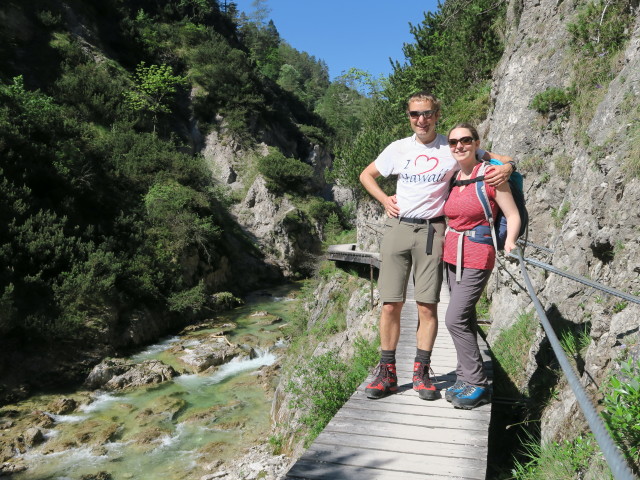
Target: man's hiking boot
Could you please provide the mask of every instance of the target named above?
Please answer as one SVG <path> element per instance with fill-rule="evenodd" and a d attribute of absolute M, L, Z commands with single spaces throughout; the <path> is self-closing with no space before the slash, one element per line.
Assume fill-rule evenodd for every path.
<path fill-rule="evenodd" d="M 376 369 L 374 380 L 365 388 L 366 396 L 371 399 L 378 399 L 398 390 L 397 381 L 396 365 L 389 363 L 380 363 Z"/>
<path fill-rule="evenodd" d="M 419 398 L 426 400 L 435 400 L 437 397 L 437 390 L 432 381 L 429 375 L 430 367 L 430 363 L 414 362 L 413 381 L 413 389 L 418 392 Z"/>
<path fill-rule="evenodd" d="M 452 386 L 447 388 L 445 392 L 445 398 L 447 402 L 452 402 L 453 397 L 462 392 L 467 385 L 467 383 L 461 380 L 457 380 Z"/>
<path fill-rule="evenodd" d="M 463 391 L 455 395 L 452 399 L 451 403 L 455 408 L 472 409 L 484 404 L 491 402 L 491 394 L 488 386 L 484 387 L 467 384 Z"/>

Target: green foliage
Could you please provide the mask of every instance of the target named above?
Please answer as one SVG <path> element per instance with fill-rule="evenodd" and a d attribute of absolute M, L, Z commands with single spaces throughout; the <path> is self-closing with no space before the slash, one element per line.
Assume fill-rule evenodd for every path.
<path fill-rule="evenodd" d="M 134 76 L 134 84 L 131 90 L 124 92 L 125 100 L 128 107 L 134 111 L 140 111 L 150 113 L 153 119 L 154 131 L 160 114 L 171 112 L 171 102 L 179 88 L 186 85 L 186 78 L 178 75 L 174 75 L 172 67 L 166 64 L 145 66 L 145 62 L 141 62 L 137 67 Z"/>
<path fill-rule="evenodd" d="M 311 359 L 308 364 L 300 365 L 295 369 L 294 375 L 297 380 L 290 380 L 286 390 L 295 396 L 290 406 L 306 412 L 301 420 L 309 429 L 306 439 L 306 445 L 310 444 L 352 394 L 360 383 L 366 378 L 371 365 L 375 364 L 378 358 L 377 346 L 358 337 L 355 341 L 356 354 L 348 363 L 339 358 L 338 350 L 332 350 Z"/>
<path fill-rule="evenodd" d="M 517 394 L 526 389 L 524 382 L 524 377 L 530 348 L 535 334 L 537 323 L 532 313 L 520 314 L 515 323 L 510 327 L 502 331 L 497 339 L 491 347 L 492 354 L 499 365 L 500 369 L 506 376 L 506 378 L 500 378 L 497 374 L 494 380 L 495 389 L 503 394 Z M 511 385 L 515 384 L 517 391 L 513 392 Z"/>
<path fill-rule="evenodd" d="M 325 131 L 318 127 L 311 125 L 307 125 L 301 124 L 297 126 L 299 130 L 310 143 L 315 145 L 318 144 L 323 145 L 327 144 L 327 137 Z"/>
<path fill-rule="evenodd" d="M 599 450 L 597 443 L 592 434 L 578 436 L 574 439 L 557 442 L 551 442 L 542 445 L 531 437 L 525 442 L 524 461 L 516 461 L 511 477 L 517 480 L 544 480 L 553 478 L 555 480 L 573 480 L 577 478 L 583 478 L 588 471 L 590 478 L 612 479 L 613 478 Z"/>
<path fill-rule="evenodd" d="M 61 105 L 42 92 L 26 90 L 20 76 L 9 85 L 0 84 L 0 153 L 2 157 L 0 211 L 5 230 L 0 233 L 0 259 L 7 268 L 0 277 L 0 323 L 3 333 L 28 332 L 31 337 L 52 341 L 61 337 L 72 340 L 96 328 L 106 328 L 114 304 L 124 309 L 147 302 L 160 309 L 166 301 L 175 311 L 197 307 L 199 290 L 185 282 L 180 263 L 185 257 L 196 255 L 206 261 L 215 262 L 219 231 L 218 220 L 212 216 L 214 199 L 208 196 L 202 160 L 178 152 L 175 146 L 151 134 L 136 133 L 128 124 L 118 124 L 107 132 L 81 123 L 86 119 L 105 120 L 99 108 L 84 108 L 100 104 L 99 99 L 86 101 L 99 90 L 97 83 L 90 81 L 91 72 L 102 72 L 87 65 L 75 70 L 67 69 L 55 88 L 69 93 L 71 86 L 86 85 L 87 89 L 80 89 L 78 101 L 62 94 L 68 105 Z M 114 81 L 109 88 L 118 88 L 119 83 Z M 107 79 L 103 71 L 98 78 Z"/>
<path fill-rule="evenodd" d="M 605 393 L 603 403 L 605 408 L 602 414 L 610 432 L 616 443 L 620 446 L 626 457 L 634 467 L 636 473 L 640 473 L 640 425 L 638 421 L 640 417 L 640 361 L 630 358 L 622 364 L 619 372 L 611 375 L 604 389 Z"/>
<path fill-rule="evenodd" d="M 276 434 L 270 436 L 268 440 L 271 450 L 272 455 L 278 455 L 282 454 L 283 450 L 284 442 L 283 436 L 280 434 Z"/>
<path fill-rule="evenodd" d="M 568 181 L 570 177 L 573 163 L 573 159 L 567 155 L 560 155 L 554 159 L 554 162 L 556 170 L 561 179 L 565 181 Z"/>
<path fill-rule="evenodd" d="M 210 302 L 213 309 L 220 310 L 227 310 L 243 304 L 243 300 L 235 296 L 229 292 L 217 292 L 211 296 Z"/>
<path fill-rule="evenodd" d="M 479 319 L 487 319 L 489 316 L 489 312 L 490 304 L 485 290 L 482 294 L 479 300 L 476 304 L 476 317 Z"/>
<path fill-rule="evenodd" d="M 198 313 L 205 303 L 206 299 L 205 286 L 204 282 L 200 281 L 195 287 L 181 291 L 176 292 L 169 296 L 167 303 L 170 311 L 182 313 L 189 311 L 193 313 Z"/>
<path fill-rule="evenodd" d="M 342 231 L 342 227 L 338 215 L 333 211 L 329 216 L 326 222 L 324 230 L 324 235 L 325 243 L 330 245 L 335 243 Z"/>
<path fill-rule="evenodd" d="M 206 212 L 209 205 L 209 200 L 206 195 L 191 188 L 180 184 L 174 180 L 168 180 L 154 184 L 148 191 L 143 200 L 151 227 L 147 232 L 154 241 L 156 256 L 170 262 L 175 262 L 191 246 L 198 248 L 210 259 L 211 255 L 208 250 L 208 246 L 214 244 L 220 233 L 218 226 L 213 223 L 212 218 L 198 213 Z"/>
<path fill-rule="evenodd" d="M 564 219 L 570 210 L 571 206 L 570 202 L 563 202 L 559 208 L 552 208 L 551 212 L 551 216 L 554 220 L 554 222 L 557 227 L 561 226 Z"/>
<path fill-rule="evenodd" d="M 490 97 L 491 85 L 491 81 L 486 81 L 470 87 L 454 99 L 452 104 L 446 108 L 439 122 L 439 130 L 444 133 L 448 132 L 454 125 L 460 122 L 466 122 L 477 125 L 485 119 L 491 107 L 491 101 Z"/>
<path fill-rule="evenodd" d="M 323 198 L 313 197 L 309 203 L 306 209 L 309 215 L 321 225 L 325 224 L 331 215 L 336 216 L 337 209 L 337 205 L 333 202 L 322 199 Z"/>
<path fill-rule="evenodd" d="M 403 49 L 405 57 L 409 63 L 405 65 L 396 64 L 390 80 L 391 88 L 387 90 L 387 95 L 397 108 L 405 108 L 406 99 L 413 93 L 420 90 L 430 90 L 447 105 L 451 105 L 459 95 L 470 87 L 482 83 L 491 78 L 491 73 L 501 56 L 504 47 L 502 42 L 506 4 L 497 4 L 489 0 L 474 0 L 470 2 L 459 0 L 448 0 L 439 5 L 439 12 L 426 12 L 421 24 L 411 26 L 411 31 L 416 43 L 406 44 Z"/>
<path fill-rule="evenodd" d="M 573 90 L 554 87 L 551 87 L 544 91 L 534 96 L 534 97 L 530 104 L 530 108 L 531 108 L 542 114 L 547 114 L 551 112 L 558 112 L 562 111 L 571 105 L 574 95 Z"/>
<path fill-rule="evenodd" d="M 590 324 L 585 324 L 579 327 L 575 327 L 571 324 L 571 328 L 564 328 L 558 333 L 561 345 L 566 354 L 576 360 L 580 357 L 591 342 L 590 331 Z"/>
<path fill-rule="evenodd" d="M 594 56 L 600 54 L 608 54 L 621 48 L 629 38 L 631 25 L 635 19 L 634 8 L 631 2 L 620 0 L 599 0 L 587 2 L 580 7 L 575 21 L 568 24 L 567 28 L 571 36 L 572 44 L 588 56 Z"/>
<path fill-rule="evenodd" d="M 584 129 L 592 119 L 596 107 L 604 96 L 609 84 L 621 67 L 623 50 L 628 41 L 636 15 L 633 3 L 622 0 L 598 0 L 583 2 L 579 7 L 575 20 L 567 26 L 576 57 L 573 63 L 575 67 L 572 76 L 572 82 L 575 93 L 572 108 L 578 120 L 578 129 Z"/>
<path fill-rule="evenodd" d="M 627 152 L 623 160 L 623 169 L 626 175 L 630 178 L 640 178 L 640 126 L 637 122 L 630 134 L 628 139 L 630 147 L 627 150 Z"/>
<path fill-rule="evenodd" d="M 624 310 L 628 305 L 628 303 L 623 301 L 621 302 L 619 302 L 615 303 L 612 309 L 614 313 L 618 313 Z"/>
<path fill-rule="evenodd" d="M 351 143 L 336 148 L 336 156 L 333 163 L 333 170 L 330 176 L 342 185 L 350 187 L 363 196 L 366 192 L 359 182 L 359 176 L 363 169 L 377 157 L 387 145 L 399 137 L 400 130 L 398 121 L 394 121 L 398 116 L 403 117 L 403 115 L 393 111 L 391 104 L 377 100 L 366 118 L 365 124 L 360 132 Z M 403 131 L 402 136 L 407 132 Z"/>
<path fill-rule="evenodd" d="M 124 97 L 127 84 L 126 78 L 117 66 L 107 62 L 97 63 L 91 60 L 76 65 L 66 64 L 61 75 L 55 83 L 55 96 L 58 102 L 68 105 L 70 111 L 81 121 L 110 124 L 122 119 L 129 113 L 124 104 Z"/>
<path fill-rule="evenodd" d="M 269 154 L 259 159 L 258 166 L 258 170 L 265 178 L 267 188 L 273 192 L 281 194 L 287 191 L 297 192 L 301 193 L 305 192 L 312 177 L 313 173 L 313 168 L 309 165 L 302 162 L 294 158 L 285 157 L 281 152 L 276 149 L 271 148 Z"/>
<path fill-rule="evenodd" d="M 315 110 L 335 132 L 331 142 L 332 146 L 341 146 L 349 143 L 357 136 L 371 112 L 376 106 L 376 99 L 379 95 L 380 84 L 372 79 L 368 73 L 352 69 L 350 71 L 338 77 L 331 83 L 317 103 Z M 363 85 L 367 91 L 368 95 L 359 92 Z"/>
<path fill-rule="evenodd" d="M 524 172 L 530 172 L 538 174 L 546 170 L 546 162 L 544 158 L 537 156 L 530 156 L 525 158 L 519 162 L 518 168 Z"/>

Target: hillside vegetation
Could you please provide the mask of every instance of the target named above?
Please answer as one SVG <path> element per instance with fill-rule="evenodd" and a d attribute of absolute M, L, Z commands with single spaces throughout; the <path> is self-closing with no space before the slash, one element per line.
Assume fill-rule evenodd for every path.
<path fill-rule="evenodd" d="M 80 351 L 110 353 L 156 338 L 162 333 L 234 302 L 232 297 L 282 276 L 263 260 L 263 254 L 227 213 L 231 198 L 215 184 L 201 156 L 202 137 L 216 129 L 248 148 L 266 138 L 289 162 L 280 166 L 284 179 L 307 173 L 303 161 L 316 143 L 328 145 L 359 127 L 352 105 L 368 101 L 343 80 L 329 83 L 327 65 L 281 40 L 273 23 L 239 13 L 231 2 L 224 11 L 216 1 L 188 0 L 174 1 L 108 0 L 103 2 L 10 0 L 0 6 L 0 211 L 3 226 L 0 233 L 0 340 L 6 359 L 0 362 L 8 379 L 11 354 L 18 353 L 34 360 L 50 351 L 52 360 L 64 353 L 73 359 Z M 72 367 L 49 381 L 56 384 L 80 373 Z M 347 119 L 340 110 L 352 112 Z"/>

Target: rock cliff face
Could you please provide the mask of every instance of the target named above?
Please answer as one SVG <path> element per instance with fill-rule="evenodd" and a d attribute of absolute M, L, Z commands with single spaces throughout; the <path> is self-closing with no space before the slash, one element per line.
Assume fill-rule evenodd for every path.
<path fill-rule="evenodd" d="M 640 179 L 625 172 L 623 166 L 633 149 L 634 134 L 637 130 L 640 81 L 640 22 L 636 21 L 626 51 L 612 62 L 614 79 L 591 98 L 594 115 L 586 120 L 573 113 L 564 117 L 544 117 L 529 106 L 535 95 L 549 88 L 569 86 L 579 72 L 575 51 L 571 49 L 567 25 L 576 19 L 576 3 L 544 0 L 537 2 L 511 2 L 509 9 L 507 47 L 496 73 L 492 93 L 494 108 L 482 129 L 493 150 L 509 154 L 518 160 L 525 175 L 525 188 L 530 216 L 529 240 L 553 250 L 551 254 L 528 249 L 524 256 L 533 256 L 562 270 L 584 276 L 624 292 L 640 296 Z M 604 376 L 620 359 L 637 355 L 640 350 L 638 327 L 639 305 L 630 303 L 625 307 L 622 299 L 592 289 L 568 279 L 529 266 L 531 277 L 543 305 L 555 320 L 590 325 L 591 342 L 584 356 L 583 384 L 595 395 Z M 490 280 L 491 314 L 494 323 L 488 340 L 495 341 L 500 330 L 513 323 L 518 312 L 531 308 L 528 296 L 506 275 L 498 269 L 498 282 Z M 558 400 L 546 410 L 543 420 L 543 436 L 550 438 L 559 434 L 563 428 L 578 417 L 573 394 L 565 387 Z M 506 267 L 518 279 L 520 268 L 509 262 Z M 538 350 L 545 337 L 540 335 L 531 350 Z"/>
<path fill-rule="evenodd" d="M 232 207 L 231 211 L 239 225 L 259 248 L 267 261 L 276 266 L 286 276 L 309 273 L 312 269 L 320 250 L 320 230 L 313 220 L 306 215 L 287 196 L 277 196 L 268 190 L 264 179 L 259 175 L 252 174 L 253 165 L 260 156 L 265 156 L 268 152 L 267 144 L 261 143 L 251 151 L 243 149 L 229 136 L 213 131 L 206 139 L 203 154 L 215 181 L 226 188 L 235 196 L 240 196 L 241 200 Z M 304 161 L 314 168 L 314 174 L 310 188 L 319 194 L 326 193 L 327 198 L 332 198 L 332 194 L 324 179 L 324 171 L 331 165 L 331 156 L 319 146 L 314 146 Z"/>

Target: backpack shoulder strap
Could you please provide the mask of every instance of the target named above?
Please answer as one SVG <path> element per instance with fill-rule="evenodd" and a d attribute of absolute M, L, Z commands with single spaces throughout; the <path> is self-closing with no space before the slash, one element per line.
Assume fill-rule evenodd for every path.
<path fill-rule="evenodd" d="M 488 221 L 496 254 L 498 251 L 497 242 L 494 225 L 494 220 L 490 205 L 489 198 L 486 189 L 486 185 L 484 181 L 484 176 L 488 163 L 484 162 L 476 169 L 474 180 L 476 180 L 475 185 L 476 186 L 475 191 L 483 209 L 487 220 Z"/>

